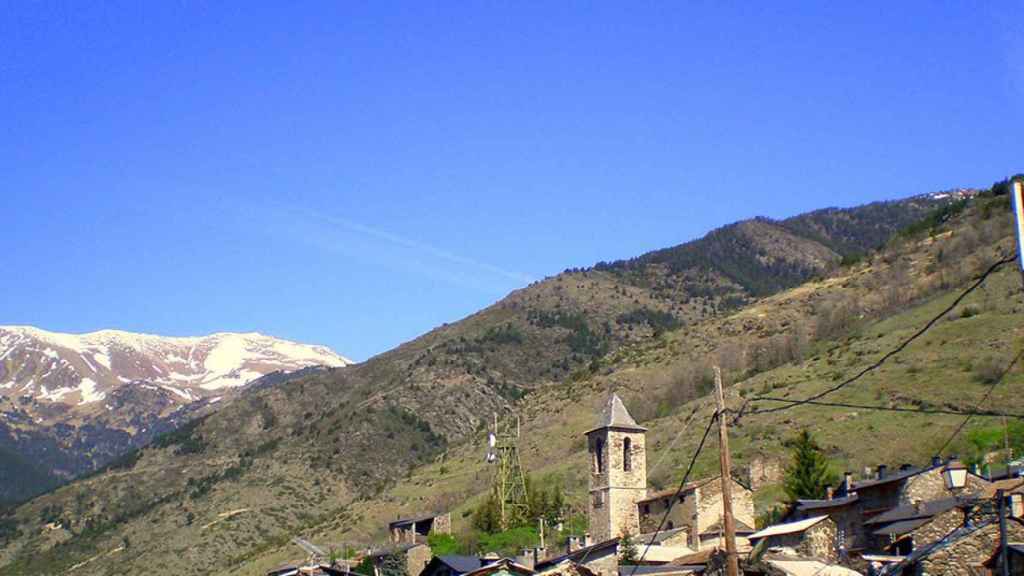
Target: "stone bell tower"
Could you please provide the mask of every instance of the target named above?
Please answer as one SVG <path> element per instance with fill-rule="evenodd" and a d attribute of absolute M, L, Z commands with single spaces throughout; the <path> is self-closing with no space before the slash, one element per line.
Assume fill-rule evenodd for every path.
<path fill-rule="evenodd" d="M 622 536 L 627 533 L 635 536 L 639 534 L 639 518 L 637 502 L 646 497 L 646 479 L 645 428 L 638 425 L 626 409 L 620 398 L 614 392 L 609 398 L 600 416 L 597 427 L 587 432 L 590 469 L 588 515 L 590 531 L 595 543 Z"/>

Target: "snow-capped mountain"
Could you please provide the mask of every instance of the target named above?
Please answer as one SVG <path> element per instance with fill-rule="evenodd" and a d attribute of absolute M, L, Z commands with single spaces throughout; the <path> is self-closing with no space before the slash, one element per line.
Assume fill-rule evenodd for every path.
<path fill-rule="evenodd" d="M 166 337 L 108 330 L 82 334 L 62 334 L 24 326 L 0 326 L 0 467 L 28 469 L 39 482 L 13 491 L 0 486 L 0 500 L 30 496 L 63 480 L 97 468 L 196 417 L 209 413 L 249 390 L 272 386 L 297 375 L 307 376 L 353 363 L 326 347 L 303 344 L 254 333 L 219 333 L 202 337 Z"/>
<path fill-rule="evenodd" d="M 217 395 L 221 389 L 240 387 L 270 372 L 295 370 L 316 365 L 335 367 L 351 364 L 349 360 L 322 346 L 301 344 L 256 333 L 219 333 L 203 337 L 166 337 L 109 330 L 77 335 L 51 332 L 25 326 L 0 326 L 0 396 L 27 396 L 43 401 L 80 405 L 102 401 L 109 392 L 124 386 L 155 386 L 172 393 L 185 403 Z"/>

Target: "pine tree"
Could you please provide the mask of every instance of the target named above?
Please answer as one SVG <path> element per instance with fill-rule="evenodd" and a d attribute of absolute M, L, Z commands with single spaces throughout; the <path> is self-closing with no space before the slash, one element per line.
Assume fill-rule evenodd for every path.
<path fill-rule="evenodd" d="M 639 561 L 639 556 L 636 544 L 633 537 L 630 533 L 626 532 L 622 537 L 620 543 L 620 562 L 623 564 L 634 564 Z"/>
<path fill-rule="evenodd" d="M 831 470 L 827 459 L 809 431 L 804 429 L 791 444 L 792 464 L 787 468 L 784 483 L 784 488 L 787 495 L 791 500 L 804 499 L 820 499 L 825 497 L 827 487 L 831 485 L 837 481 L 837 475 Z"/>

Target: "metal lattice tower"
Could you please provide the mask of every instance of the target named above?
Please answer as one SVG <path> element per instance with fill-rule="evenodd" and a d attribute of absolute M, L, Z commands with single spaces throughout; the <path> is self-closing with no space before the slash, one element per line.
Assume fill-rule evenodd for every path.
<path fill-rule="evenodd" d="M 528 506 L 525 476 L 520 461 L 518 449 L 518 441 L 520 434 L 520 419 L 516 417 L 514 430 L 499 431 L 498 414 L 494 414 L 494 429 L 489 438 L 488 462 L 496 464 L 493 488 L 499 508 L 501 529 L 505 529 L 528 520 Z"/>

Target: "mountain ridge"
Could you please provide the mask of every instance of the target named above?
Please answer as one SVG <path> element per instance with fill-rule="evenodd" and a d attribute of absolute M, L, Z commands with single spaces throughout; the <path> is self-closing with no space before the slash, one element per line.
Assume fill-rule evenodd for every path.
<path fill-rule="evenodd" d="M 251 559 L 286 552 L 288 539 L 298 533 L 369 535 L 383 515 L 417 508 L 468 510 L 464 497 L 446 490 L 426 491 L 443 483 L 478 492 L 487 483 L 474 445 L 495 412 L 523 411 L 524 430 L 565 441 L 527 441 L 523 448 L 526 460 L 549 465 L 577 457 L 577 435 L 596 397 L 613 388 L 629 392 L 627 400 L 643 396 L 645 403 L 632 411 L 640 421 L 676 416 L 707 391 L 702 359 L 713 356 L 737 379 L 802 360 L 812 342 L 843 337 L 861 316 L 878 317 L 959 285 L 1006 235 L 1005 218 L 983 219 L 981 210 L 1000 199 L 988 199 L 968 218 L 955 219 L 955 233 L 898 240 L 904 223 L 926 220 L 948 200 L 907 201 L 906 214 L 881 223 L 894 247 L 866 256 L 868 263 L 844 267 L 837 254 L 819 267 L 777 277 L 799 287 L 764 298 L 713 266 L 671 269 L 664 261 L 619 269 L 572 270 L 516 290 L 499 302 L 454 323 L 442 326 L 358 365 L 301 376 L 258 391 L 140 451 L 127 465 L 58 489 L 13 511 L 14 532 L 0 553 L 0 566 L 10 562 L 14 574 L 63 565 L 116 548 L 120 538 L 130 538 L 134 547 L 117 561 L 123 566 L 165 566 L 166 573 L 259 573 Z M 42 512 L 59 519 L 60 528 L 45 538 L 31 535 Z M 747 245 L 731 241 L 728 229 L 721 247 L 728 258 L 746 257 Z M 204 532 L 192 527 L 217 522 L 218 513 L 242 509 L 248 510 Z M 944 258 L 958 268 L 942 277 L 929 269 Z M 825 231 L 843 228 L 828 224 L 848 216 L 839 212 L 822 220 Z M 908 286 L 909 270 L 927 280 Z M 770 254 L 786 262 L 796 261 L 788 254 Z M 85 567 L 83 573 L 103 573 L 102 568 Z M 804 274 L 819 278 L 801 285 Z"/>
<path fill-rule="evenodd" d="M 353 363 L 324 346 L 302 344 L 257 333 L 220 332 L 205 336 L 171 337 L 109 329 L 77 334 L 54 332 L 31 326 L 0 326 L 0 447 L 33 460 L 53 476 L 46 482 L 20 483 L 50 488 L 53 484 L 93 470 L 199 414 L 215 410 L 221 401 L 228 401 L 252 383 L 272 373 L 299 370 L 312 366 L 344 367 Z M 6 483 L 0 490 L 0 500 L 32 494 Z M 29 471 L 21 466 L 27 476 L 38 477 L 38 470 Z"/>

